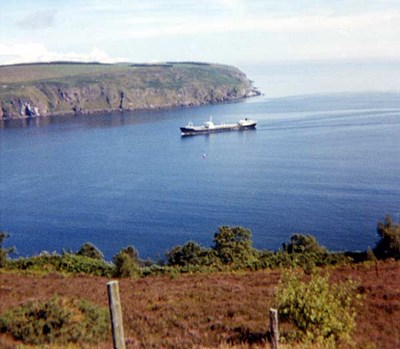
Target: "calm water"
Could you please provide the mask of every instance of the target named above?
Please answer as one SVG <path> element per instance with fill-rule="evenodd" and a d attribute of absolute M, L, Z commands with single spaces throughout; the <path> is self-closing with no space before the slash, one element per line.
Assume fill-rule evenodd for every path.
<path fill-rule="evenodd" d="M 175 245 L 193 240 L 210 247 L 216 227 L 223 225 L 239 225 L 251 228 L 256 248 L 276 249 L 295 232 L 311 233 L 326 247 L 337 250 L 361 250 L 374 246 L 376 239 L 376 224 L 387 212 L 398 221 L 400 216 L 400 95 L 383 94 L 321 95 L 275 99 L 257 98 L 246 102 L 171 111 L 132 113 L 66 118 L 41 118 L 28 121 L 7 123 L 0 130 L 1 157 L 0 161 L 0 228 L 12 234 L 7 244 L 15 246 L 21 256 L 67 248 L 76 250 L 86 241 L 92 242 L 110 258 L 122 247 L 133 244 L 143 258 L 154 257 Z M 236 132 L 186 138 L 181 138 L 178 127 L 190 121 L 201 123 L 212 115 L 215 122 L 235 121 L 245 116 L 256 119 L 259 123 L 256 131 Z"/>

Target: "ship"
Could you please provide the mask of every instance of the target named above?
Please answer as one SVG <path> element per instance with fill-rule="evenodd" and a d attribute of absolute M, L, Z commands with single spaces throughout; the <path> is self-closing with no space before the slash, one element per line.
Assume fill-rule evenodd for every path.
<path fill-rule="evenodd" d="M 252 129 L 255 129 L 257 122 L 253 120 L 246 118 L 241 120 L 236 123 L 222 123 L 219 125 L 215 125 L 210 116 L 210 120 L 206 122 L 200 126 L 194 126 L 192 122 L 189 122 L 185 127 L 180 127 L 181 135 L 184 136 L 189 136 L 201 134 L 206 134 L 222 132 L 231 131 L 240 131 Z"/>

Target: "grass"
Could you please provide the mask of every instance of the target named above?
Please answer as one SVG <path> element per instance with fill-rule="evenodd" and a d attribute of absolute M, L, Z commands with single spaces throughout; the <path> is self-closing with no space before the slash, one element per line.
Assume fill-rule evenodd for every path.
<path fill-rule="evenodd" d="M 52 79 L 61 79 L 66 77 L 84 75 L 92 75 L 101 74 L 105 72 L 114 72 L 126 70 L 126 65 L 121 64 L 119 65 L 80 64 L 26 64 L 22 65 L 14 65 L 0 66 L 0 85 L 28 83 Z"/>
<path fill-rule="evenodd" d="M 168 276 L 159 276 L 137 279 L 119 279 L 126 337 L 128 341 L 127 348 L 218 348 L 223 349 L 266 348 L 268 321 L 268 309 L 273 306 L 274 290 L 280 276 L 280 270 L 268 271 L 269 270 L 253 272 L 194 274 L 179 275 L 172 278 Z M 359 282 L 358 290 L 363 296 L 363 304 L 357 308 L 356 328 L 352 338 L 354 344 L 353 349 L 370 348 L 390 349 L 400 347 L 400 261 L 387 261 L 376 264 L 371 262 L 329 268 L 331 284 L 351 278 Z M 31 276 L 9 273 L 0 274 L 0 313 L 29 300 L 47 300 L 56 294 L 60 297 L 79 299 L 86 298 L 99 306 L 107 306 L 106 284 L 109 279 L 101 277 L 79 276 L 71 277 L 53 273 L 43 276 Z M 112 344 L 109 340 L 89 348 L 110 348 Z M 319 349 L 318 345 L 308 346 L 298 344 L 290 347 L 301 349 Z M 0 343 L 17 344 L 3 334 L 0 338 Z M 346 349 L 351 346 L 340 347 Z"/>
<path fill-rule="evenodd" d="M 150 75 L 165 75 L 167 80 L 177 73 L 188 74 L 189 79 L 205 78 L 211 81 L 215 80 L 216 83 L 227 82 L 234 82 L 234 80 L 219 80 L 219 76 L 214 73 L 227 73 L 231 74 L 237 71 L 233 68 L 228 66 L 190 63 L 185 64 L 173 63 L 166 65 L 147 65 L 117 64 L 75 64 L 50 63 L 48 64 L 30 64 L 18 65 L 0 66 L 0 85 L 13 85 L 28 84 L 36 82 L 49 81 L 64 81 L 66 78 L 78 83 L 94 83 L 101 79 L 107 79 L 131 74 L 135 74 L 139 76 L 139 80 L 148 81 L 154 81 Z M 172 69 L 166 69 L 167 67 Z"/>

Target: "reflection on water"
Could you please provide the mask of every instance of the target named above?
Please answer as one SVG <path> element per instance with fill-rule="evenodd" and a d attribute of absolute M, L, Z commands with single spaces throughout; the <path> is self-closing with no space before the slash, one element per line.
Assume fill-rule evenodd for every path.
<path fill-rule="evenodd" d="M 0 120 L 0 128 L 12 128 L 35 127 L 45 127 L 51 125 L 82 125 L 86 127 L 112 127 L 153 122 L 154 120 L 158 120 L 163 117 L 163 113 L 161 112 L 156 113 L 148 111 L 146 112 L 120 112 L 101 114 L 77 115 L 53 116 L 44 116 L 19 119 Z"/>

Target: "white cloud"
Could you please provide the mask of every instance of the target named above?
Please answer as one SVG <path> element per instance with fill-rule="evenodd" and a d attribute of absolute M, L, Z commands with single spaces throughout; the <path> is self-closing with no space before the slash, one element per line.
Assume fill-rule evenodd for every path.
<path fill-rule="evenodd" d="M 54 26 L 55 22 L 56 10 L 39 10 L 30 13 L 23 18 L 18 20 L 16 23 L 17 27 L 24 30 L 38 30 L 50 28 Z"/>
<path fill-rule="evenodd" d="M 156 56 L 156 61 L 181 59 L 225 62 L 256 60 L 327 59 L 340 57 L 349 58 L 400 58 L 400 7 L 383 7 L 371 9 L 367 6 L 354 6 L 348 9 L 337 6 L 317 7 L 311 11 L 306 9 L 294 10 L 288 5 L 276 6 L 273 0 L 248 1 L 244 0 L 205 0 L 201 2 L 187 2 L 176 0 L 176 7 L 158 0 L 146 2 L 122 0 L 117 4 L 104 0 L 90 0 L 79 6 L 78 12 L 67 6 L 57 9 L 55 15 L 44 7 L 39 12 L 45 15 L 40 30 L 23 30 L 15 27 L 16 15 L 10 17 L 8 27 L 5 20 L 0 25 L 4 45 L 0 44 L 0 64 L 11 63 L 60 60 L 113 62 L 124 61 L 149 61 Z M 61 51 L 52 50 L 56 41 Z M 114 57 L 107 52 L 120 56 L 126 56 L 130 58 Z M 26 18 L 25 12 L 19 14 Z"/>
<path fill-rule="evenodd" d="M 101 50 L 94 46 L 90 52 L 63 52 L 63 53 L 51 51 L 42 43 L 13 44 L 9 45 L 0 43 L 0 64 L 13 64 L 35 62 L 64 61 L 96 62 L 107 63 L 115 63 L 124 61 L 128 61 L 128 59 L 123 57 L 111 57 L 106 52 Z"/>
<path fill-rule="evenodd" d="M 386 28 L 392 29 L 400 32 L 400 12 L 389 11 L 391 12 L 371 13 L 367 13 L 355 15 L 341 16 L 306 16 L 274 17 L 259 16 L 245 17 L 224 17 L 226 18 L 213 17 L 205 18 L 201 21 L 197 21 L 192 18 L 185 18 L 179 17 L 165 21 L 157 21 L 159 26 L 150 26 L 146 28 L 135 28 L 134 25 L 140 24 L 134 19 L 132 23 L 133 27 L 130 33 L 130 38 L 147 38 L 168 36 L 221 33 L 249 32 L 294 33 L 301 33 L 332 30 L 340 31 L 365 30 L 368 32 L 374 29 L 380 30 Z"/>
<path fill-rule="evenodd" d="M 264 13 L 248 15 L 212 15 L 199 19 L 196 15 L 183 17 L 178 14 L 172 17 L 160 19 L 158 17 L 146 18 L 150 21 L 138 23 L 136 18 L 125 18 L 124 27 L 129 28 L 126 32 L 125 38 L 135 41 L 140 40 L 135 47 L 146 45 L 150 42 L 160 43 L 167 42 L 173 43 L 179 40 L 193 46 L 197 45 L 199 49 L 190 59 L 212 61 L 228 61 L 234 56 L 243 61 L 253 60 L 255 56 L 259 60 L 324 59 L 340 58 L 349 59 L 374 59 L 379 58 L 400 59 L 400 43 L 397 39 L 400 35 L 400 11 L 386 11 L 382 10 L 375 12 L 364 12 L 349 14 L 288 15 L 282 16 L 276 16 Z"/>

